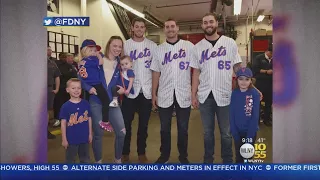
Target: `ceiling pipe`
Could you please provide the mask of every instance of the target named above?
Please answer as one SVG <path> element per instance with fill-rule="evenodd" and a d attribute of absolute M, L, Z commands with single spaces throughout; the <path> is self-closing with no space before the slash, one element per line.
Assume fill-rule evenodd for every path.
<path fill-rule="evenodd" d="M 251 19 L 252 17 L 252 16 L 249 16 L 249 17 L 245 15 L 240 15 L 238 16 L 228 16 L 227 18 L 227 22 L 228 20 L 232 20 L 234 18 L 235 18 L 234 20 L 246 20 L 247 18 Z M 201 25 L 202 21 L 201 19 L 196 19 L 198 20 L 184 21 L 178 21 L 178 25 L 181 24 L 190 23 L 195 23 L 193 22 L 197 23 L 200 23 Z M 258 17 L 259 16 L 253 16 L 253 18 L 254 19 Z M 271 18 L 273 16 L 271 15 L 270 15 Z M 221 23 L 223 22 L 218 22 Z M 269 17 L 269 15 L 267 16 Z"/>
<path fill-rule="evenodd" d="M 164 25 L 164 23 L 155 17 L 150 13 L 148 11 L 144 10 L 143 13 L 144 14 L 145 14 L 147 19 L 151 20 L 152 22 L 156 24 L 162 28 Z"/>
<path fill-rule="evenodd" d="M 253 22 L 254 22 L 253 18 L 254 14 L 253 5 L 253 0 L 252 1 L 252 7 L 251 5 L 252 10 L 251 15 L 252 13 L 252 24 L 251 31 L 255 30 L 254 29 L 254 25 Z"/>
<path fill-rule="evenodd" d="M 216 11 L 218 0 L 211 0 L 210 12 L 212 13 Z"/>
<path fill-rule="evenodd" d="M 164 8 L 173 7 L 180 6 L 195 5 L 200 4 L 211 3 L 211 1 L 203 1 L 203 2 L 189 3 L 180 4 L 170 5 L 160 6 L 156 6 L 156 8 Z"/>
<path fill-rule="evenodd" d="M 255 19 L 259 16 L 252 16 L 241 15 L 237 16 L 228 16 L 226 19 L 226 23 L 239 24 L 246 24 L 247 20 Z M 202 20 L 198 19 L 199 20 L 183 21 L 178 21 L 178 26 L 183 27 L 190 26 L 201 27 Z M 219 26 L 223 27 L 224 22 L 222 21 L 219 22 Z M 154 29 L 157 27 L 152 26 L 148 26 L 148 28 Z M 268 15 L 268 17 L 272 18 L 272 15 Z"/>
<path fill-rule="evenodd" d="M 255 8 L 254 15 L 256 15 L 258 6 L 260 2 L 260 0 L 259 0 Z"/>

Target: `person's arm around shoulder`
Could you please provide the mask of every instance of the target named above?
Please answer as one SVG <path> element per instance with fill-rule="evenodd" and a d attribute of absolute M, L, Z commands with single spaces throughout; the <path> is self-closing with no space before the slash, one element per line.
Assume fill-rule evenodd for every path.
<path fill-rule="evenodd" d="M 192 106 L 195 108 L 199 108 L 199 103 L 197 95 L 198 89 L 200 82 L 199 78 L 200 76 L 200 70 L 195 68 L 193 68 L 192 79 L 192 91 L 191 89 L 192 94 L 191 99 L 192 97 Z"/>
<path fill-rule="evenodd" d="M 237 141 L 237 142 L 241 140 L 239 135 L 238 128 L 236 126 L 236 118 L 235 116 L 236 108 L 235 104 L 237 103 L 236 100 L 236 91 L 235 89 L 232 93 L 231 98 L 230 109 L 229 114 L 230 112 L 229 116 L 230 122 L 230 131 L 235 141 Z"/>
<path fill-rule="evenodd" d="M 241 69 L 242 64 L 242 60 L 240 55 L 239 52 L 238 47 L 236 43 L 237 42 L 232 39 L 231 42 L 232 40 L 233 48 L 233 57 L 232 61 L 234 73 L 235 73 L 240 69 Z"/>
<path fill-rule="evenodd" d="M 193 69 L 192 78 L 192 87 L 191 92 L 192 92 L 191 96 L 192 102 L 192 106 L 195 108 L 199 108 L 199 103 L 197 95 L 198 89 L 200 83 L 200 79 L 199 79 L 201 71 L 200 70 L 200 65 L 197 56 L 197 52 L 195 47 L 194 45 L 192 52 L 191 51 L 191 56 L 190 67 L 194 68 Z"/>
<path fill-rule="evenodd" d="M 259 90 L 252 84 L 252 87 L 256 90 L 259 95 L 260 99 L 260 102 L 263 98 L 263 95 L 261 91 Z"/>
<path fill-rule="evenodd" d="M 117 60 L 117 65 L 116 65 L 114 74 L 120 74 L 115 78 L 117 78 L 116 83 L 117 81 L 117 85 L 116 86 L 120 89 L 116 92 L 120 95 L 123 95 L 125 92 L 125 88 L 123 86 L 122 79 L 123 77 L 121 68 L 119 64 L 119 60 L 120 61 L 118 57 Z M 111 78 L 113 79 L 116 77 L 114 76 Z M 120 82 L 121 85 L 120 86 L 118 82 Z M 113 81 L 112 79 L 111 81 Z"/>
<path fill-rule="evenodd" d="M 254 66 L 253 64 L 252 69 L 254 77 L 259 73 L 261 73 L 260 70 L 261 72 L 260 65 L 261 67 L 261 62 L 259 54 L 256 58 L 255 56 L 254 62 Z M 253 88 L 255 88 L 259 94 L 260 96 L 260 102 L 263 98 L 263 95 L 261 91 L 259 90 L 252 84 Z"/>
<path fill-rule="evenodd" d="M 252 110 L 250 123 L 247 135 L 247 138 L 251 138 L 252 140 L 256 134 L 258 127 L 259 120 L 260 108 L 260 96 L 258 92 L 254 89 L 252 89 L 253 101 L 253 105 Z"/>
<path fill-rule="evenodd" d="M 157 96 L 159 81 L 161 73 L 160 74 L 161 70 L 158 56 L 157 52 L 158 54 L 157 50 L 156 50 L 153 56 L 153 60 L 152 60 L 150 68 L 152 71 L 152 103 L 154 108 L 157 108 L 157 102 L 158 104 Z"/>
<path fill-rule="evenodd" d="M 127 90 L 126 89 L 125 93 L 127 96 L 129 94 L 131 89 L 132 89 L 133 83 L 135 76 L 134 71 L 132 69 L 128 69 L 127 71 L 127 75 L 129 79 L 129 84 Z"/>

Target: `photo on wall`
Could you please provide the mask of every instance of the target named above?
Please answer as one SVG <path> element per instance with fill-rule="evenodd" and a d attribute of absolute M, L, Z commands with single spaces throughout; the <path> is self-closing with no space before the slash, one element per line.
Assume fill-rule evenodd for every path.
<path fill-rule="evenodd" d="M 47 0 L 47 11 L 48 11 L 59 14 L 59 0 Z"/>

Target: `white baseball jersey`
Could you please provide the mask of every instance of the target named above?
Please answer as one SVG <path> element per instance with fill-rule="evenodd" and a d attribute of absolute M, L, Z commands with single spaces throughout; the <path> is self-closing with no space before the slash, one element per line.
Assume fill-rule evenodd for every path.
<path fill-rule="evenodd" d="M 192 57 L 192 61 L 190 65 L 192 67 L 200 70 L 200 78 L 199 76 L 200 83 L 198 89 L 198 97 L 200 103 L 204 103 L 211 91 L 216 101 L 218 106 L 226 106 L 230 104 L 231 95 L 232 91 L 232 83 L 233 65 L 242 62 L 242 60 L 238 52 L 237 44 L 234 40 L 230 38 L 225 36 L 221 36 L 213 47 L 211 43 L 204 38 L 199 42 L 195 46 Z"/>
<path fill-rule="evenodd" d="M 154 58 L 151 64 L 151 70 L 161 73 L 159 82 L 158 95 L 158 106 L 162 108 L 168 108 L 173 104 L 174 100 L 174 93 L 175 93 L 177 101 L 181 108 L 186 108 L 191 106 L 191 74 L 189 64 L 190 66 L 191 56 L 192 50 L 194 46 L 191 42 L 183 40 L 179 40 L 176 44 L 173 45 L 166 42 L 158 46 L 154 55 Z"/>
<path fill-rule="evenodd" d="M 128 98 L 134 99 L 138 96 L 140 92 L 144 92 L 143 93 L 146 99 L 151 99 L 152 79 L 152 72 L 150 69 L 151 62 L 153 58 L 154 51 L 157 46 L 156 43 L 152 42 L 152 41 L 146 38 L 141 42 L 137 42 L 131 39 L 127 40 L 124 44 L 124 54 L 130 56 L 133 61 L 133 69 L 135 73 L 135 77 L 133 85 L 134 90 L 134 94 L 129 94 Z"/>

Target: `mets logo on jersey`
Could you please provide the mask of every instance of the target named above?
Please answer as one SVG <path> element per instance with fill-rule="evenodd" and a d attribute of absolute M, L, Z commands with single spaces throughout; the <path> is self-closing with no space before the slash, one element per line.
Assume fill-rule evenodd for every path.
<path fill-rule="evenodd" d="M 211 59 L 213 59 L 217 57 L 226 56 L 227 52 L 226 51 L 226 47 L 222 46 L 220 46 L 217 50 L 210 52 L 208 51 L 211 49 L 207 49 L 203 51 L 202 50 L 201 57 L 201 61 L 200 59 L 199 63 L 202 64 Z"/>
<path fill-rule="evenodd" d="M 72 126 L 78 124 L 89 120 L 88 113 L 87 109 L 83 114 L 84 115 L 82 115 L 78 117 L 78 112 L 71 114 L 68 122 L 68 126 Z"/>

